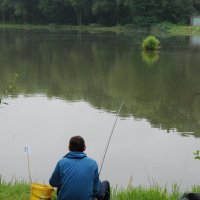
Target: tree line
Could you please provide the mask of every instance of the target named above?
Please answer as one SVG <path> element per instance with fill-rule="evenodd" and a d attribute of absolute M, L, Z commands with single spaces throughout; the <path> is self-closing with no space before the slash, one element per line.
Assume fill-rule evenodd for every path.
<path fill-rule="evenodd" d="M 191 16 L 200 14 L 200 0 L 0 0 L 0 23 L 20 23 L 43 24 L 47 24 L 51 23 L 77 25 L 86 24 L 84 25 L 93 24 L 99 24 L 108 26 L 129 24 L 142 25 L 150 25 L 154 23 L 158 23 L 164 21 L 175 23 L 189 23 Z"/>

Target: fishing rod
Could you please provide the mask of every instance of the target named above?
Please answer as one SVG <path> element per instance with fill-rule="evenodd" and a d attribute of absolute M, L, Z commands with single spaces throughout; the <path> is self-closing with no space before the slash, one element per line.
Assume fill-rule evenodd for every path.
<path fill-rule="evenodd" d="M 118 111 L 118 113 L 115 120 L 112 130 L 108 139 L 108 141 L 104 152 L 103 155 L 102 161 L 100 167 L 99 174 L 100 176 L 100 172 L 101 173 L 104 162 L 106 155 L 106 154 L 108 150 L 109 145 L 114 131 L 118 118 L 122 107 L 125 99 L 125 96 L 122 102 Z"/>
<path fill-rule="evenodd" d="M 25 154 L 26 152 L 27 158 L 27 162 L 28 170 L 29 182 L 31 185 L 32 181 L 31 173 L 30 166 L 30 151 L 31 151 L 29 146 L 25 146 L 24 149 Z"/>

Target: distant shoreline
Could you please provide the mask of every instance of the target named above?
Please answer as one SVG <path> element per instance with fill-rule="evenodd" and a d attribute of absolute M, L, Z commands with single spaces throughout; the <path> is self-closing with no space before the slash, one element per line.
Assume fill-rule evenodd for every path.
<path fill-rule="evenodd" d="M 127 32 L 131 30 L 132 29 L 121 26 L 116 26 L 110 27 L 90 25 L 86 26 L 85 25 L 81 26 L 69 25 L 63 25 L 53 24 L 43 25 L 25 24 L 0 24 L 0 29 L 16 29 L 21 30 L 45 30 L 55 32 L 74 31 L 84 31 L 109 32 Z"/>
<path fill-rule="evenodd" d="M 69 25 L 64 25 L 52 24 L 44 25 L 24 24 L 0 24 L 0 29 L 8 29 L 29 30 L 44 30 L 52 32 L 58 32 L 73 31 L 77 31 L 98 32 L 103 32 L 124 33 L 130 33 L 135 31 L 142 30 L 144 31 L 148 29 L 152 34 L 156 34 L 163 33 L 171 35 L 200 35 L 200 27 L 194 27 L 187 25 L 177 25 L 169 23 L 163 23 L 155 25 L 154 25 L 150 28 L 140 27 L 136 27 L 133 25 L 116 26 L 108 27 L 102 26 L 97 24 L 93 24 L 85 26 L 85 25 L 81 26 Z"/>

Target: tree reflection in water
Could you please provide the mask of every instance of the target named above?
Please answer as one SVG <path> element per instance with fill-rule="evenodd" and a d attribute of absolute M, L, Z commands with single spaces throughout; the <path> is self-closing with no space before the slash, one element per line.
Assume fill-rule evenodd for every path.
<path fill-rule="evenodd" d="M 199 55 L 189 44 L 189 38 L 185 37 L 173 38 L 161 38 L 163 46 L 159 54 L 154 55 L 149 61 L 153 67 L 147 67 L 150 63 L 146 63 L 142 60 L 149 60 L 146 54 L 141 57 L 141 50 L 139 46 L 139 42 L 140 38 L 136 37 L 132 40 L 119 37 L 113 34 L 96 34 L 82 33 L 81 43 L 77 38 L 77 33 L 53 33 L 1 31 L 0 56 L 0 96 L 3 96 L 3 90 L 9 83 L 10 78 L 16 72 L 20 75 L 16 84 L 18 94 L 36 94 L 41 93 L 51 97 L 58 97 L 66 100 L 75 101 L 83 99 L 98 108 L 103 108 L 111 112 L 118 110 L 119 102 L 126 95 L 126 100 L 121 115 L 125 117 L 130 116 L 140 119 L 145 118 L 155 127 L 170 131 L 175 129 L 184 134 L 193 134 L 198 137 L 200 134 L 200 96 L 193 95 L 199 91 L 200 80 Z"/>

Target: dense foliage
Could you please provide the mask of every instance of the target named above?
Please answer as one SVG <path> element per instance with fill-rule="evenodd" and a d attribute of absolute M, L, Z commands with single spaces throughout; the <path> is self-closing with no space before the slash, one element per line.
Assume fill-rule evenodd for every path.
<path fill-rule="evenodd" d="M 159 48 L 159 44 L 160 44 L 159 40 L 154 36 L 151 35 L 147 37 L 143 40 L 142 45 L 143 49 L 148 50 L 155 50 Z"/>
<path fill-rule="evenodd" d="M 200 13 L 200 0 L 129 0 L 0 0 L 0 21 L 3 23 L 23 23 L 46 24 L 50 23 L 65 24 L 90 24 L 115 25 L 120 24 L 149 25 L 163 21 L 168 21 L 174 23 L 185 23 L 189 22 L 191 15 Z"/>

